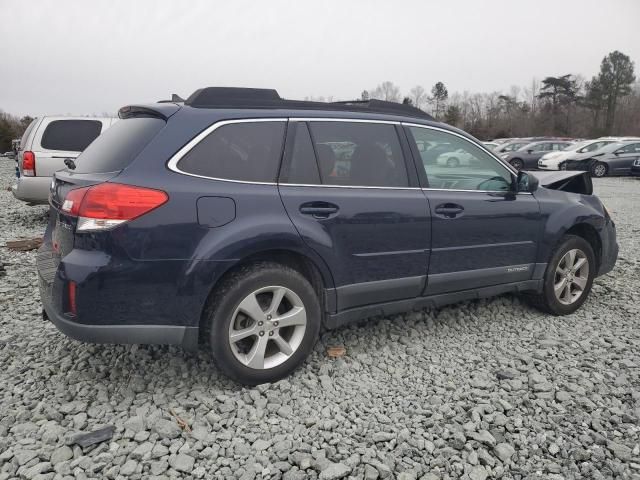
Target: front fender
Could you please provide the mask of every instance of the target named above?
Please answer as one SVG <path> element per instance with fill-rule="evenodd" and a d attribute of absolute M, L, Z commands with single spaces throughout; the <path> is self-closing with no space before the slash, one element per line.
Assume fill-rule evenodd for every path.
<path fill-rule="evenodd" d="M 601 238 L 606 221 L 606 217 L 603 206 L 598 197 L 591 195 L 585 195 L 555 190 L 551 190 L 541 187 L 535 193 L 535 197 L 539 201 L 541 213 L 543 217 L 543 232 L 538 251 L 537 263 L 547 263 L 557 245 L 568 230 L 577 225 L 584 224 L 592 226 Z"/>

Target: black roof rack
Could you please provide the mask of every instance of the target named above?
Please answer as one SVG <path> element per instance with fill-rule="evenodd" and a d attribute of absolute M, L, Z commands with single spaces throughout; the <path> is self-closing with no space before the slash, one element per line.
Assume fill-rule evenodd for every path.
<path fill-rule="evenodd" d="M 409 105 L 377 100 L 360 101 L 320 102 L 292 100 L 282 99 L 276 90 L 270 89 L 223 87 L 205 87 L 197 90 L 184 101 L 185 105 L 197 108 L 269 108 L 292 109 L 327 110 L 372 113 L 381 113 L 393 115 L 407 116 L 429 120 L 434 120 L 432 116 L 417 108 Z"/>

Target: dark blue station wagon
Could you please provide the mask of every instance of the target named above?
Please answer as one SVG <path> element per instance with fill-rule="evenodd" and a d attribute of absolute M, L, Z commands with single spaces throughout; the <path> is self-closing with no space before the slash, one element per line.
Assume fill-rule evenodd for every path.
<path fill-rule="evenodd" d="M 572 314 L 586 299 L 594 278 L 613 269 L 618 251 L 614 224 L 600 200 L 592 194 L 591 178 L 582 172 L 518 172 L 464 132 L 438 122 L 416 108 L 378 101 L 331 103 L 283 101 L 274 90 L 207 88 L 197 91 L 185 101 L 123 107 L 119 121 L 52 179 L 50 220 L 37 262 L 44 313 L 66 335 L 86 342 L 176 344 L 191 349 L 208 342 L 219 369 L 243 384 L 257 384 L 282 378 L 302 363 L 314 346 L 321 326 L 337 327 L 354 320 L 511 292 L 521 292 L 540 308 L 554 315 Z M 463 150 L 471 160 L 455 167 L 438 164 L 438 155 Z"/>

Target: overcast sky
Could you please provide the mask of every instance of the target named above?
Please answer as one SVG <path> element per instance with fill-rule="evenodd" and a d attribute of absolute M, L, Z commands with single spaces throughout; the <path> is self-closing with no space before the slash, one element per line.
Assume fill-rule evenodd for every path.
<path fill-rule="evenodd" d="M 307 96 L 333 96 L 337 99 L 350 99 L 388 79 L 399 85 L 404 93 L 418 83 L 428 89 L 437 81 L 443 81 L 450 91 L 507 91 L 511 85 L 529 85 L 533 77 L 577 73 L 589 78 L 597 72 L 601 59 L 615 48 L 629 55 L 640 70 L 640 0 L 439 0 L 358 0 L 304 1 L 282 0 L 255 1 L 101 0 L 0 0 L 0 109 L 15 114 L 91 113 L 114 112 L 124 104 L 155 101 L 176 93 L 186 96 L 201 86 L 247 86 L 276 88 L 283 97 L 301 99 Z"/>

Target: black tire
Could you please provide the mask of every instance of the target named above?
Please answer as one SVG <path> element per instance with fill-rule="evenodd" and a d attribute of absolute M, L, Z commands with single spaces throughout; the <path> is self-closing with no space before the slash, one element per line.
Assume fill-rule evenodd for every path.
<path fill-rule="evenodd" d="M 524 167 L 524 163 L 521 159 L 517 158 L 510 160 L 510 162 L 509 162 L 515 169 L 519 171 L 523 169 Z"/>
<path fill-rule="evenodd" d="M 537 294 L 530 294 L 526 296 L 527 300 L 535 307 L 547 313 L 559 316 L 573 313 L 585 302 L 591 289 L 594 278 L 598 268 L 595 255 L 591 246 L 584 238 L 573 235 L 566 235 L 555 249 L 547 266 L 543 280 L 543 289 L 541 293 Z M 572 303 L 568 305 L 560 302 L 556 296 L 554 291 L 554 287 L 556 280 L 556 270 L 560 262 L 567 252 L 574 249 L 581 250 L 586 256 L 588 263 L 588 278 L 581 295 Z"/>
<path fill-rule="evenodd" d="M 208 337 L 214 361 L 223 373 L 235 381 L 247 385 L 254 385 L 276 381 L 290 374 L 303 363 L 311 352 L 318 338 L 322 320 L 322 315 L 318 295 L 307 279 L 296 270 L 280 264 L 269 262 L 258 262 L 247 266 L 242 267 L 225 278 L 212 294 L 205 312 Z M 240 303 L 249 295 L 259 289 L 274 285 L 281 286 L 293 291 L 303 303 L 306 315 L 306 328 L 300 344 L 287 360 L 280 364 L 271 368 L 256 369 L 245 365 L 235 356 L 230 343 L 230 327 L 233 315 Z"/>
<path fill-rule="evenodd" d="M 607 175 L 608 173 L 608 167 L 605 163 L 597 161 L 596 161 L 591 165 L 590 172 L 592 177 L 601 178 Z"/>
<path fill-rule="evenodd" d="M 559 164 L 559 170 L 564 171 L 568 170 L 567 169 L 567 163 L 565 162 L 563 162 Z"/>
<path fill-rule="evenodd" d="M 451 157 L 447 159 L 446 164 L 448 167 L 453 168 L 458 167 L 460 163 L 458 158 L 454 157 Z"/>

